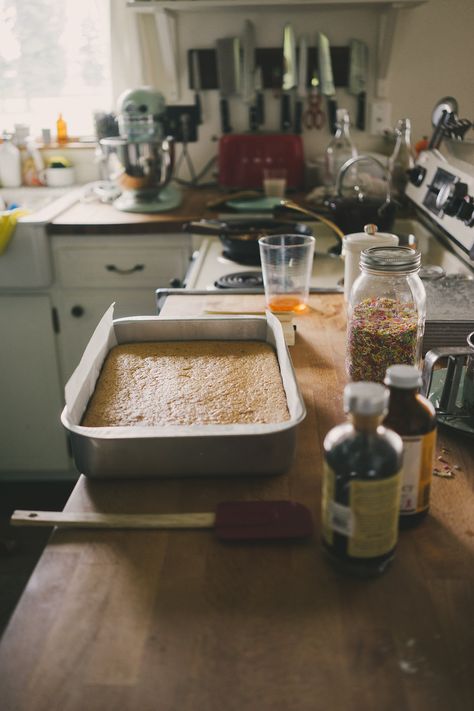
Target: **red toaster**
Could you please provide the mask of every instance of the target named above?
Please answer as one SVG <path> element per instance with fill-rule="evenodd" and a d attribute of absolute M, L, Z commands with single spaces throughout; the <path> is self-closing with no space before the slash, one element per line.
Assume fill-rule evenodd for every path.
<path fill-rule="evenodd" d="M 241 189 L 251 188 L 256 189 L 262 189 L 263 168 L 285 168 L 287 172 L 287 189 L 303 189 L 304 179 L 304 166 L 303 143 L 300 135 L 286 134 L 226 134 L 220 138 L 218 156 L 219 185 L 224 188 Z"/>

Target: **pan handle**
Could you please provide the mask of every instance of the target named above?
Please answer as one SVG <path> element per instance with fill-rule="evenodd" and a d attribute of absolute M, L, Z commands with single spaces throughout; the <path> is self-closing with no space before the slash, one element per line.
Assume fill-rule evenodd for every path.
<path fill-rule="evenodd" d="M 305 216 L 324 223 L 335 233 L 341 245 L 344 234 L 342 230 L 332 221 L 306 208 L 304 208 L 290 200 L 282 200 L 281 203 L 274 208 L 273 213 L 274 217 L 282 217 L 286 214 L 290 215 L 295 212 Z"/>
<path fill-rule="evenodd" d="M 193 234 L 202 235 L 220 236 L 223 234 L 228 232 L 228 225 L 218 220 L 202 220 L 200 221 L 193 221 L 182 225 L 182 230 Z"/>

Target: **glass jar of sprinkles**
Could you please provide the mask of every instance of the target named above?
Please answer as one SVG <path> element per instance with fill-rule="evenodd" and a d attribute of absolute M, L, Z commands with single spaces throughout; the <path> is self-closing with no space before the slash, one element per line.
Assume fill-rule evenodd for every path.
<path fill-rule="evenodd" d="M 346 365 L 349 380 L 383 382 L 386 369 L 395 363 L 420 366 L 422 341 L 426 310 L 426 296 L 424 286 L 418 274 L 421 262 L 420 252 L 408 247 L 372 247 L 361 252 L 360 265 L 361 273 L 354 283 L 348 303 Z"/>

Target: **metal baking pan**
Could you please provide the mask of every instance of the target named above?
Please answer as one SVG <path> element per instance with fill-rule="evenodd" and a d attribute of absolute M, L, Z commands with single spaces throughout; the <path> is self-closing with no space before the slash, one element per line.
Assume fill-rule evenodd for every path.
<path fill-rule="evenodd" d="M 193 319 L 168 320 L 157 317 L 135 317 L 110 320 L 110 333 L 98 339 L 96 330 L 79 365 L 66 386 L 66 405 L 61 416 L 62 423 L 70 433 L 74 460 L 78 470 L 90 478 L 138 478 L 191 476 L 274 475 L 282 473 L 289 468 L 293 459 L 296 445 L 296 428 L 306 415 L 305 405 L 301 396 L 280 323 L 272 314 L 267 317 L 208 317 Z M 114 343 L 154 341 L 204 340 L 259 340 L 267 342 L 274 347 L 278 360 L 290 416 L 289 420 L 273 424 L 257 424 L 130 427 L 87 428 L 80 425 L 88 401 L 93 391 L 104 359 Z"/>

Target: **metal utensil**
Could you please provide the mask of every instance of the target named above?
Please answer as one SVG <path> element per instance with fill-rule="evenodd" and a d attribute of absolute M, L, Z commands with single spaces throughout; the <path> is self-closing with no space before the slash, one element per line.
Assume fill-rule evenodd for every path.
<path fill-rule="evenodd" d="M 302 134 L 302 122 L 304 101 L 307 95 L 307 84 L 308 62 L 308 45 L 306 37 L 300 37 L 299 48 L 297 97 L 295 107 L 295 113 L 294 130 L 296 134 Z"/>
<path fill-rule="evenodd" d="M 351 40 L 350 47 L 349 91 L 357 97 L 356 127 L 360 130 L 365 130 L 365 124 L 366 89 L 368 65 L 368 48 L 365 42 L 358 40 Z"/>
<path fill-rule="evenodd" d="M 281 131 L 288 131 L 292 125 L 291 117 L 292 109 L 292 96 L 297 84 L 296 40 L 293 28 L 291 24 L 287 24 L 284 29 L 283 44 L 283 52 L 284 68 L 282 80 L 281 119 Z"/>
<path fill-rule="evenodd" d="M 249 108 L 249 127 L 251 131 L 257 130 L 258 126 L 256 101 L 255 80 L 255 48 L 256 44 L 255 35 L 255 29 L 253 23 L 249 20 L 245 21 L 242 43 L 243 49 L 242 93 L 242 98 Z"/>
<path fill-rule="evenodd" d="M 308 107 L 303 116 L 303 121 L 306 128 L 311 129 L 315 128 L 319 130 L 323 127 L 326 118 L 324 113 L 321 108 L 321 104 L 322 98 L 319 89 L 319 79 L 315 70 L 313 73 L 311 80 L 311 87 L 308 102 Z"/>
<path fill-rule="evenodd" d="M 334 97 L 336 95 L 333 77 L 332 64 L 330 50 L 330 45 L 327 36 L 322 33 L 318 33 L 318 53 L 319 67 L 321 86 L 321 93 L 327 97 L 327 108 L 328 120 L 332 134 L 336 132 L 336 123 L 337 103 Z"/>
<path fill-rule="evenodd" d="M 220 96 L 220 105 L 221 127 L 223 133 L 229 133 L 233 131 L 230 123 L 228 99 L 240 91 L 240 40 L 236 37 L 218 39 L 216 45 L 218 77 Z"/>

